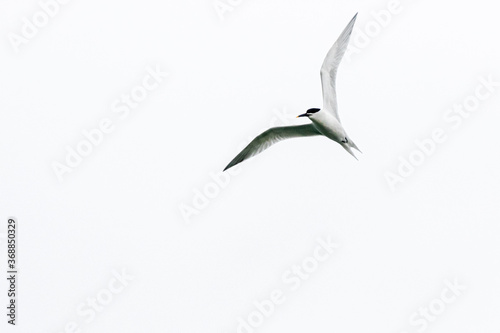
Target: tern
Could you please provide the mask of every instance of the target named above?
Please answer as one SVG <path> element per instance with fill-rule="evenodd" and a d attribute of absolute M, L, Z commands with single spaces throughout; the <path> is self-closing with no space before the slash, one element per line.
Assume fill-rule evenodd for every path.
<path fill-rule="evenodd" d="M 352 150 L 355 149 L 361 152 L 347 134 L 342 125 L 338 113 L 337 99 L 336 92 L 336 78 L 339 65 L 346 51 L 357 16 L 357 13 L 351 20 L 327 54 L 320 71 L 320 75 L 322 84 L 323 100 L 323 109 L 315 108 L 308 109 L 306 113 L 302 114 L 296 117 L 306 117 L 312 122 L 311 124 L 270 128 L 258 136 L 252 141 L 225 167 L 224 171 L 262 152 L 277 142 L 290 138 L 315 136 L 322 135 L 338 143 L 355 158 L 357 159 Z"/>

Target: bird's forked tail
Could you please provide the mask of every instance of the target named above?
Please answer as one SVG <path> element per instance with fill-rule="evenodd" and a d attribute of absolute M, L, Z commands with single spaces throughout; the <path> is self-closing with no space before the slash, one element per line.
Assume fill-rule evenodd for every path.
<path fill-rule="evenodd" d="M 353 148 L 359 152 L 362 153 L 362 152 L 350 138 L 349 140 L 349 145 L 352 149 Z"/>

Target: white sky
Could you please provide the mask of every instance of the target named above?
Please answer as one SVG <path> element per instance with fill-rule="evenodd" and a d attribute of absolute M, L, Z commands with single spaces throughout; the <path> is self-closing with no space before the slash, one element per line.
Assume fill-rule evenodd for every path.
<path fill-rule="evenodd" d="M 500 83 L 499 4 L 485 0 L 470 2 L 401 0 L 389 23 L 362 45 L 362 32 L 376 22 L 372 13 L 387 9 L 391 1 L 295 1 L 233 0 L 233 9 L 219 16 L 212 1 L 69 1 L 16 50 L 9 39 L 22 35 L 23 17 L 30 19 L 41 10 L 37 0 L 0 3 L 0 91 L 0 156 L 5 157 L 0 164 L 0 247 L 5 254 L 6 217 L 15 216 L 19 222 L 19 267 L 18 327 L 7 325 L 3 309 L 2 332 L 64 332 L 66 324 L 75 321 L 83 332 L 237 332 L 239 317 L 246 318 L 255 310 L 254 301 L 268 300 L 273 290 L 284 290 L 286 299 L 254 332 L 417 332 L 425 327 L 409 320 L 420 307 L 437 306 L 447 282 L 456 280 L 468 288 L 425 326 L 426 332 L 492 332 L 500 330 L 500 234 L 498 129 L 500 100 L 500 86 L 484 87 L 485 78 Z M 337 81 L 341 122 L 363 153 L 357 162 L 335 143 L 321 137 L 285 141 L 241 165 L 240 172 L 216 186 L 211 175 L 220 172 L 242 145 L 272 124 L 284 124 L 276 115 L 286 113 L 285 124 L 304 124 L 308 120 L 293 118 L 310 107 L 322 107 L 319 69 L 326 53 L 355 12 L 360 13 L 351 45 L 360 49 L 341 64 Z M 67 145 L 74 150 L 85 139 L 81 131 L 94 129 L 107 118 L 114 127 L 81 163 L 59 181 L 52 164 L 65 162 Z M 321 239 L 331 237 L 341 244 L 295 292 L 281 279 L 291 266 L 311 257 Z M 389 171 L 397 176 L 401 158 L 419 155 L 415 140 L 428 140 L 437 128 L 447 137 L 408 177 L 402 177 L 393 192 L 385 177 Z M 88 322 L 76 309 L 107 287 L 115 272 L 124 269 L 135 278 Z M 121 96 L 139 88 L 149 72 L 156 69 L 170 74 L 125 116 Z M 479 101 L 476 109 L 464 118 L 448 112 L 465 101 Z M 200 210 L 193 206 L 196 191 L 206 192 L 207 187 L 216 192 Z M 1 279 L 0 303 L 7 304 L 5 279 Z M 188 207 L 197 213 L 187 218 L 180 213 Z M 6 255 L 1 254 L 0 269 L 5 272 Z"/>

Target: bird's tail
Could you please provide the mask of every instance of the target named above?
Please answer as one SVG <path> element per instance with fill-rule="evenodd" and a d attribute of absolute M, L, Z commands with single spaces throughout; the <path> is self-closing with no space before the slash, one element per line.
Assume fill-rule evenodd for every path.
<path fill-rule="evenodd" d="M 351 148 L 351 146 L 349 146 L 346 144 L 341 146 L 344 147 L 345 150 L 350 154 L 357 160 L 358 160 L 358 159 L 354 153 Z"/>
<path fill-rule="evenodd" d="M 362 153 L 361 151 L 351 139 L 349 139 L 349 145 L 352 149 L 353 148 L 359 152 Z"/>

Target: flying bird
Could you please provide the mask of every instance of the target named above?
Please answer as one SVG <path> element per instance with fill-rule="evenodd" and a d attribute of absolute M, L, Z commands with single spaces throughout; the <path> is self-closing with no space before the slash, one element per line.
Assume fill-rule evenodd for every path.
<path fill-rule="evenodd" d="M 336 78 L 339 65 L 346 51 L 357 16 L 357 13 L 349 23 L 327 54 L 320 71 L 322 85 L 323 99 L 323 109 L 315 108 L 308 109 L 306 113 L 302 114 L 297 117 L 306 117 L 313 123 L 305 125 L 278 127 L 271 128 L 259 135 L 247 146 L 225 167 L 224 171 L 260 153 L 276 143 L 289 138 L 315 136 L 322 135 L 338 143 L 348 152 L 357 159 L 352 150 L 355 149 L 361 152 L 355 144 L 349 137 L 341 124 L 338 112 L 336 90 Z"/>

